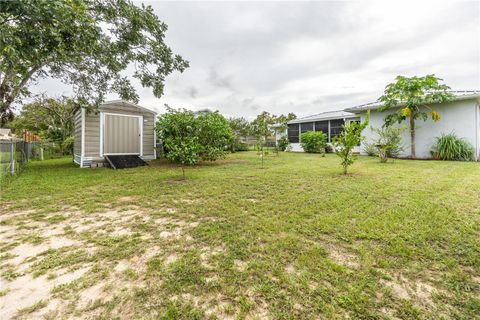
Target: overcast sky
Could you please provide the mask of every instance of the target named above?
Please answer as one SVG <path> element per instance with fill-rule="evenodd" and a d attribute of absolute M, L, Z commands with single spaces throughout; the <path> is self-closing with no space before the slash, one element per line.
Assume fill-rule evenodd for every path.
<path fill-rule="evenodd" d="M 394 80 L 396 75 L 422 75 L 433 73 L 441 77 L 455 90 L 480 89 L 480 2 L 385 2 L 187 2 L 146 2 L 169 27 L 165 40 L 174 51 L 190 61 L 190 67 L 183 73 L 174 73 L 167 78 L 165 95 L 160 99 L 154 98 L 150 90 L 139 87 L 140 104 L 161 112 L 164 104 L 192 109 L 208 108 L 218 110 L 228 116 L 242 116 L 250 118 L 264 110 L 276 114 L 293 112 L 300 116 L 331 110 L 336 110 L 376 100 L 386 84 Z"/>

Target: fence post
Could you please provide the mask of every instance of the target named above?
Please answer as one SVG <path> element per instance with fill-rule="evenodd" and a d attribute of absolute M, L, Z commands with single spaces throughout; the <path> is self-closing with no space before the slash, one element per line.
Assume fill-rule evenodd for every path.
<path fill-rule="evenodd" d="M 44 153 L 43 152 L 44 150 L 42 146 L 40 149 L 40 160 L 42 160 L 43 162 L 44 158 Z"/>
<path fill-rule="evenodd" d="M 11 164 L 11 175 L 14 175 L 15 171 L 15 165 L 14 148 L 14 144 L 12 140 L 10 147 L 11 146 L 10 154 L 11 158 L 10 156 Z"/>

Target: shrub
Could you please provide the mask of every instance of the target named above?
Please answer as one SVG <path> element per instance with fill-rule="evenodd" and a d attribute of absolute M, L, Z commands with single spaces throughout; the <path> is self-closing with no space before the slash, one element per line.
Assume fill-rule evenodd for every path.
<path fill-rule="evenodd" d="M 199 115 L 187 110 L 175 110 L 167 107 L 167 113 L 160 116 L 157 122 L 156 127 L 158 135 L 163 142 L 164 149 L 166 158 L 182 165 L 182 171 L 185 178 L 184 166 L 191 165 L 195 165 L 200 159 L 212 161 L 216 160 L 225 156 L 225 150 L 231 141 L 233 133 L 226 119 L 217 112 L 210 112 Z"/>
<path fill-rule="evenodd" d="M 324 133 L 320 131 L 310 131 L 305 133 L 301 134 L 301 145 L 304 151 L 308 153 L 325 153 L 326 144 L 327 140 L 327 135 Z"/>
<path fill-rule="evenodd" d="M 289 144 L 289 141 L 287 136 L 284 136 L 280 138 L 277 143 L 278 150 L 282 151 L 286 151 Z"/>
<path fill-rule="evenodd" d="M 353 152 L 354 148 L 360 144 L 362 138 L 361 134 L 362 132 L 368 124 L 370 116 L 370 111 L 368 111 L 367 116 L 364 122 L 351 122 L 343 125 L 342 131 L 339 135 L 335 136 L 332 142 L 336 153 L 341 159 L 341 164 L 343 168 L 343 173 L 347 174 L 348 167 L 353 164 L 355 160 L 355 156 Z"/>
<path fill-rule="evenodd" d="M 62 142 L 61 147 L 62 150 L 64 155 L 69 155 L 73 154 L 74 142 L 74 136 L 69 136 Z"/>
<path fill-rule="evenodd" d="M 372 143 L 364 142 L 363 145 L 364 146 L 363 149 L 367 155 L 373 157 L 373 156 L 377 156 L 377 149 L 375 145 L 375 143 Z"/>
<path fill-rule="evenodd" d="M 402 144 L 402 134 L 406 129 L 406 127 L 397 127 L 399 128 L 388 126 L 390 127 L 374 128 L 370 129 L 377 134 L 378 138 L 374 141 L 373 145 L 376 149 L 381 162 L 387 162 L 388 158 L 399 157 L 400 153 L 404 151 L 404 147 Z"/>
<path fill-rule="evenodd" d="M 469 161 L 475 161 L 475 151 L 473 146 L 469 142 L 462 138 L 457 137 L 453 132 L 449 134 L 441 134 L 441 136 L 437 137 L 435 143 L 432 148 L 431 153 L 434 158 L 444 160 Z"/>
<path fill-rule="evenodd" d="M 231 129 L 227 119 L 218 112 L 205 112 L 207 113 L 202 113 L 196 117 L 194 125 L 197 127 L 196 135 L 198 139 L 199 147 L 199 155 L 202 160 L 214 161 L 225 157 L 227 147 L 234 139 L 234 135 L 232 129 Z"/>
<path fill-rule="evenodd" d="M 325 151 L 327 153 L 334 153 L 334 149 L 332 145 L 330 144 L 326 144 Z"/>
<path fill-rule="evenodd" d="M 247 143 L 237 141 L 237 142 L 234 143 L 234 150 L 237 151 L 248 151 L 249 149 L 249 147 Z"/>

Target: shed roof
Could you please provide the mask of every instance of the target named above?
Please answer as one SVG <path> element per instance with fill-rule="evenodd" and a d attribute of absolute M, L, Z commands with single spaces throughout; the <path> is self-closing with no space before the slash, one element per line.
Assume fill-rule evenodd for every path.
<path fill-rule="evenodd" d="M 157 114 L 158 113 L 152 110 L 138 105 L 124 100 L 110 100 L 112 101 L 107 101 L 101 104 L 100 107 L 102 106 L 113 105 L 120 105 L 129 107 L 137 109 L 143 111 L 155 114 Z"/>
<path fill-rule="evenodd" d="M 480 96 L 480 91 L 478 90 L 472 90 L 454 91 L 452 90 L 448 92 L 452 93 L 455 96 L 453 100 L 455 101 L 464 100 L 475 98 L 479 98 Z M 382 106 L 383 103 L 380 101 L 374 101 L 376 102 L 372 102 L 363 104 L 348 108 L 345 109 L 345 111 L 352 112 L 354 113 L 369 110 L 373 110 L 377 109 Z M 404 105 L 405 104 L 401 101 L 398 105 L 399 107 Z"/>
<path fill-rule="evenodd" d="M 358 116 L 353 113 L 340 110 L 336 110 L 338 111 L 330 111 L 319 113 L 304 117 L 292 120 L 287 123 L 290 124 L 301 123 L 308 122 L 317 121 L 328 120 L 341 119 L 348 118 L 352 118 Z"/>

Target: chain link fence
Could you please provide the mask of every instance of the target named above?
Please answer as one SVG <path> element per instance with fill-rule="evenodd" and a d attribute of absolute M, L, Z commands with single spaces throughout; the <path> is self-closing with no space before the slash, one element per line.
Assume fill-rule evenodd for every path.
<path fill-rule="evenodd" d="M 31 160 L 35 157 L 38 158 L 43 157 L 43 155 L 35 155 L 36 148 L 39 144 L 39 142 L 27 142 L 23 140 L 19 139 L 12 139 L 10 140 L 0 140 L 0 180 L 2 180 L 9 176 L 17 174 L 21 171 L 27 162 Z"/>
<path fill-rule="evenodd" d="M 27 162 L 31 160 L 44 160 L 60 158 L 72 153 L 65 150 L 60 143 L 52 141 L 32 141 L 28 142 L 24 140 L 14 138 L 7 140 L 0 140 L 0 180 L 2 180 L 9 176 L 17 174 L 21 171 Z"/>

